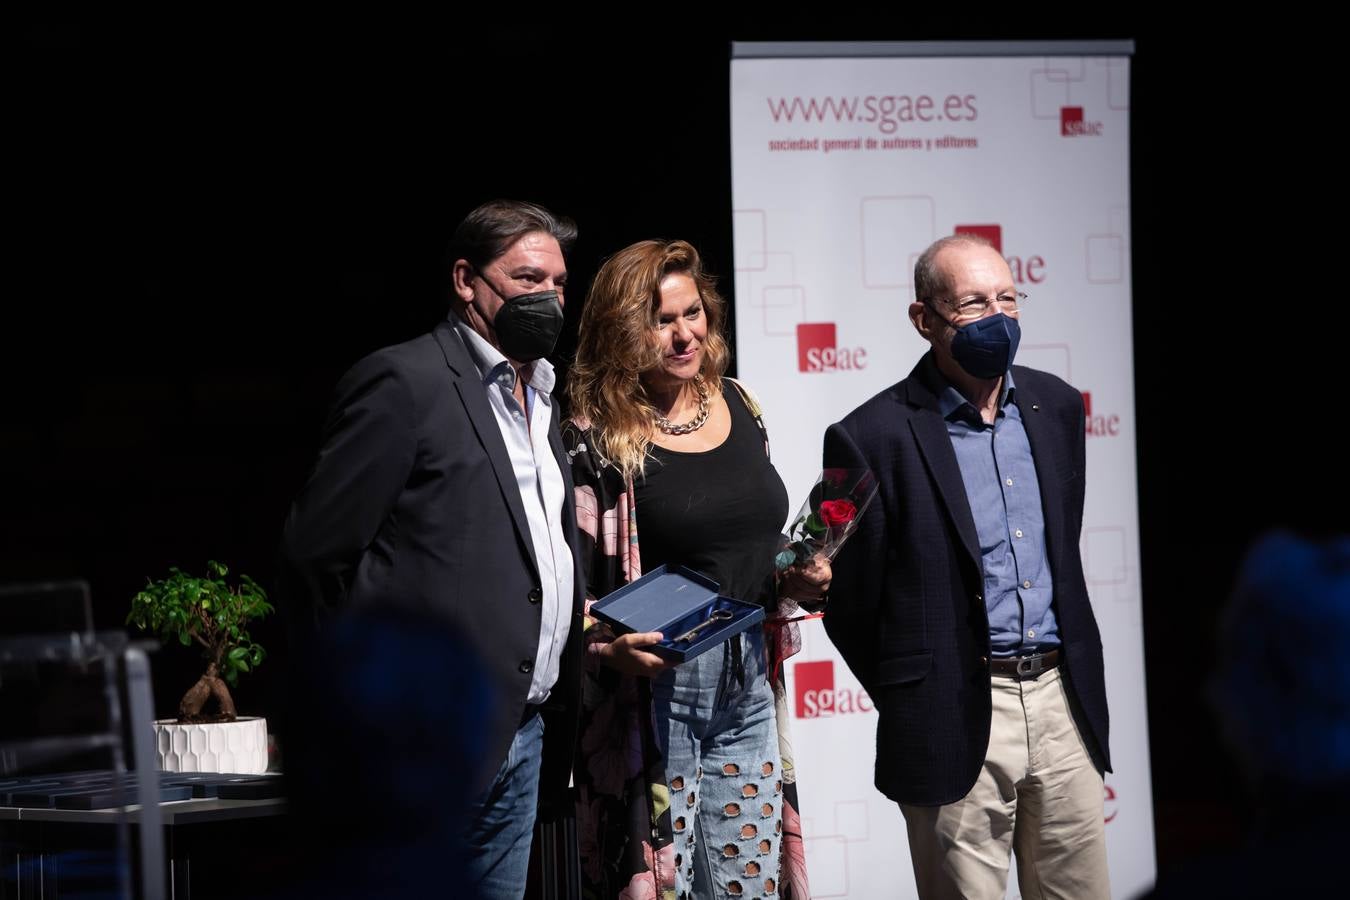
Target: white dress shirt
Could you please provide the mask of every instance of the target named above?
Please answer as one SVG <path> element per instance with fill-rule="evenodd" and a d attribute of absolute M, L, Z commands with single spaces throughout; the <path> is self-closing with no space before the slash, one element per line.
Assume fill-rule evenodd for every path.
<path fill-rule="evenodd" d="M 539 573 L 542 594 L 540 635 L 527 703 L 543 703 L 559 675 L 560 659 L 569 633 L 574 584 L 574 561 L 562 527 L 563 503 L 567 501 L 562 472 L 550 446 L 549 431 L 554 412 L 551 392 L 555 383 L 554 369 L 545 358 L 533 363 L 532 374 L 525 387 L 526 410 L 522 410 L 514 395 L 517 372 L 502 354 L 454 313 L 449 317 L 479 371 L 487 397 L 508 452 L 525 513 Z M 484 598 L 484 602 L 498 602 L 499 598 Z"/>

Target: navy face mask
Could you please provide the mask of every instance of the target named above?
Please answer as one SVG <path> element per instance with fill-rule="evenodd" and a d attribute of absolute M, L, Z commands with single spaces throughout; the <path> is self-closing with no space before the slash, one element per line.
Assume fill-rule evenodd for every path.
<path fill-rule="evenodd" d="M 482 279 L 504 301 L 496 313 L 492 326 L 504 355 L 518 362 L 531 362 L 544 357 L 553 351 L 564 324 L 563 311 L 557 292 L 553 290 L 522 294 L 506 298 L 487 278 Z"/>
<path fill-rule="evenodd" d="M 977 378 L 991 379 L 1003 376 L 1013 362 L 1020 340 L 1020 325 L 1018 320 L 1001 313 L 979 319 L 964 326 L 957 326 L 949 322 L 957 330 L 951 345 L 952 356 L 964 371 Z"/>

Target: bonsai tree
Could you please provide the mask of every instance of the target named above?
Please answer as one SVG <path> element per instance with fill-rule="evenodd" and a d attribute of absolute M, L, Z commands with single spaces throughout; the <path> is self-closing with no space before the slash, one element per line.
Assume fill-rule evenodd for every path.
<path fill-rule="evenodd" d="M 227 684 L 236 685 L 238 675 L 258 666 L 265 657 L 265 650 L 252 640 L 244 625 L 273 611 L 262 588 L 246 575 L 239 575 L 239 585 L 231 587 L 225 581 L 227 566 L 213 560 L 207 563 L 208 578 L 195 578 L 173 567 L 168 578 L 152 582 L 134 596 L 127 622 L 143 630 L 156 632 L 165 643 L 175 639 L 183 645 L 200 644 L 207 664 L 205 672 L 183 697 L 177 712 L 181 723 L 224 722 L 236 720 L 236 709 Z M 218 715 L 202 714 L 209 698 L 215 698 Z"/>

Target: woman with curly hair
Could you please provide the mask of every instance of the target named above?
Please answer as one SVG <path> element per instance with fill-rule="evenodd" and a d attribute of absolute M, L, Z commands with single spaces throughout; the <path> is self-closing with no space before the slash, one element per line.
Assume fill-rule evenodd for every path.
<path fill-rule="evenodd" d="M 787 512 L 787 491 L 769 460 L 767 439 L 758 404 L 746 388 L 723 374 L 730 354 L 722 332 L 726 307 L 694 248 L 684 241 L 652 241 L 637 242 L 608 259 L 598 272 L 582 312 L 577 355 L 570 372 L 569 393 L 573 418 L 562 435 L 573 467 L 589 603 L 662 564 L 684 565 L 718 581 L 722 594 L 776 611 L 779 591 L 799 599 L 820 598 L 829 584 L 828 563 L 776 575 L 774 562 Z M 614 634 L 588 618 L 588 670 L 583 688 L 580 754 L 573 776 L 578 789 L 582 868 L 587 894 L 596 897 L 804 897 L 807 889 L 795 803 L 794 772 L 778 733 L 786 722 L 777 665 L 793 637 L 776 626 L 746 631 L 677 666 L 649 650 L 661 633 Z"/>

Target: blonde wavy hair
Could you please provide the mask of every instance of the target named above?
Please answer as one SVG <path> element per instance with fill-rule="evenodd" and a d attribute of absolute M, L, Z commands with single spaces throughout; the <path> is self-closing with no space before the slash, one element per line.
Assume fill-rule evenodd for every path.
<path fill-rule="evenodd" d="M 583 427 L 591 427 L 594 449 L 629 480 L 643 473 L 657 413 L 641 377 L 661 364 L 661 342 L 658 335 L 659 285 L 669 274 L 687 274 L 696 285 L 708 324 L 700 371 L 711 394 L 716 395 L 731 353 L 722 335 L 726 304 L 715 288 L 715 279 L 704 271 L 698 251 L 686 241 L 647 240 L 631 245 L 606 260 L 595 277 L 581 313 L 576 358 L 570 369 L 568 394 L 573 418 Z"/>

